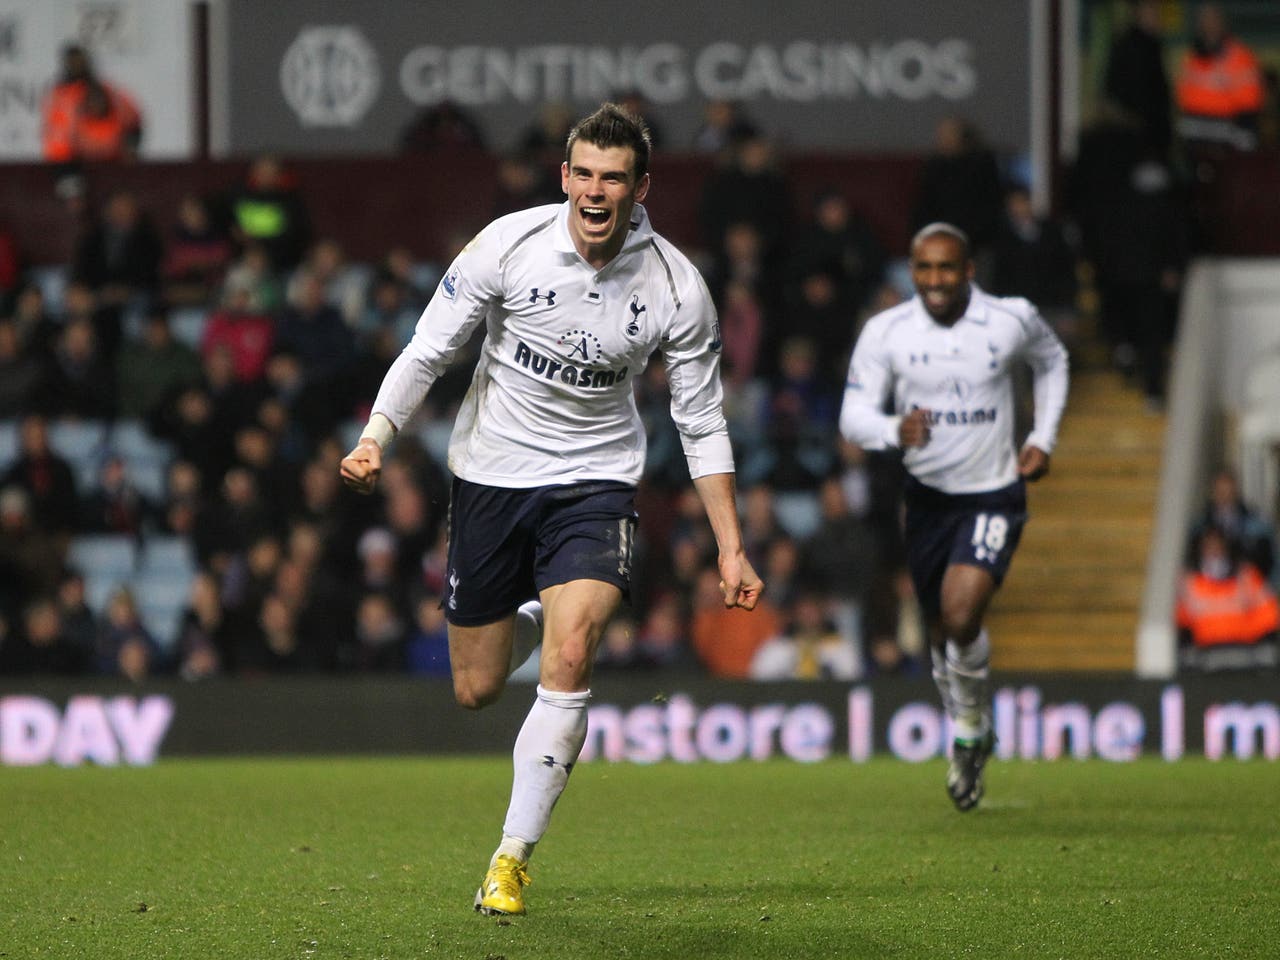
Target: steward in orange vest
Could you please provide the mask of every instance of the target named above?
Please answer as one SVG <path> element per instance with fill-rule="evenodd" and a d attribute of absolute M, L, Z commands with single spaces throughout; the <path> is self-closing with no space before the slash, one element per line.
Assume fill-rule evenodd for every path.
<path fill-rule="evenodd" d="M 96 79 L 84 49 L 72 46 L 63 51 L 63 77 L 51 90 L 44 103 L 42 141 L 44 159 L 58 164 L 82 160 L 119 160 L 134 157 L 142 132 L 141 115 L 132 98 L 122 91 Z"/>
<path fill-rule="evenodd" d="M 1255 55 L 1242 43 L 1228 33 L 1225 17 L 1215 4 L 1207 4 L 1199 10 L 1195 40 L 1182 59 L 1176 86 L 1176 98 L 1180 115 L 1179 130 L 1185 139 L 1223 143 L 1241 149 L 1252 149 L 1256 144 L 1256 123 L 1264 101 L 1262 75 Z"/>

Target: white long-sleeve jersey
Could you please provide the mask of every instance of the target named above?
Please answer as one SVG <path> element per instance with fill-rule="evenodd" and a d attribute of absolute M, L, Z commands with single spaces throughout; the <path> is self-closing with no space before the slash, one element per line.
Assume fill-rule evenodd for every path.
<path fill-rule="evenodd" d="M 569 233 L 567 204 L 542 206 L 502 217 L 485 228 L 452 263 L 418 322 L 413 338 L 386 373 L 373 407 L 399 430 L 479 323 L 486 323 L 486 336 L 472 382 L 457 417 L 449 445 L 449 468 L 459 478 L 487 485 L 522 488 L 595 479 L 638 483 L 644 466 L 646 440 L 631 386 L 655 350 L 661 350 L 671 391 L 671 409 L 693 477 L 734 471 L 719 378 L 720 332 L 714 308 L 702 277 L 686 257 L 651 229 L 646 212 L 637 204 L 622 252 L 598 271 L 578 255 Z"/>
<path fill-rule="evenodd" d="M 852 354 L 840 420 L 842 435 L 868 449 L 898 448 L 900 415 L 920 407 L 930 412 L 931 437 L 924 447 L 904 450 L 904 465 L 918 481 L 946 493 L 973 493 L 999 489 L 1017 479 L 1014 427 L 1015 401 L 1011 365 L 1025 360 L 1033 371 L 1034 426 L 1025 443 L 1051 453 L 1068 393 L 1068 355 L 1062 343 L 1030 302 L 1019 298 L 997 298 L 973 286 L 966 314 L 949 327 L 936 323 L 917 296 L 868 319 Z M 893 413 L 885 412 L 891 397 Z"/>

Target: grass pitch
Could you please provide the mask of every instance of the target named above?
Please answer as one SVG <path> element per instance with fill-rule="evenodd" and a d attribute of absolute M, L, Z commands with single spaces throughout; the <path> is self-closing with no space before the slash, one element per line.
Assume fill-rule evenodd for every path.
<path fill-rule="evenodd" d="M 580 764 L 532 865 L 528 917 L 502 921 L 474 915 L 470 904 L 505 812 L 510 766 L 502 759 L 166 760 L 148 769 L 0 769 L 0 958 L 463 958 L 469 960 L 540 958 L 937 958 L 1276 957 L 1280 949 L 1280 765 L 1261 762 L 992 762 L 984 805 L 970 814 L 955 813 L 942 788 L 942 761 L 914 766 L 895 761 L 637 766 Z"/>

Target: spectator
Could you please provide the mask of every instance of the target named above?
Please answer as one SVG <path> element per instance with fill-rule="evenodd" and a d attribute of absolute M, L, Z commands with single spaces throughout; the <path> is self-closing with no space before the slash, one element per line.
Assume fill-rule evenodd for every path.
<path fill-rule="evenodd" d="M 836 629 L 827 613 L 823 596 L 812 591 L 804 591 L 798 596 L 786 631 L 770 639 L 757 650 L 750 663 L 750 678 L 756 680 L 816 680 L 821 679 L 847 681 L 858 679 L 862 671 L 857 647 Z"/>
<path fill-rule="evenodd" d="M 56 342 L 48 371 L 46 411 L 55 416 L 66 416 L 79 419 L 112 419 L 116 411 L 116 385 L 113 367 L 100 342 L 95 327 L 89 319 L 81 317 L 68 321 Z"/>
<path fill-rule="evenodd" d="M 520 135 L 517 142 L 518 149 L 542 165 L 558 167 L 563 158 L 568 136 L 573 126 L 573 114 L 564 103 L 557 101 L 548 101 L 541 107 L 535 120 Z"/>
<path fill-rule="evenodd" d="M 704 111 L 704 121 L 692 138 L 691 147 L 694 152 L 722 156 L 728 155 L 744 142 L 759 135 L 757 126 L 744 116 L 738 102 L 724 99 L 712 99 L 706 105 Z"/>
<path fill-rule="evenodd" d="M 835 443 L 834 428 L 838 412 L 839 387 L 818 370 L 818 351 L 812 341 L 802 337 L 792 337 L 785 341 L 781 349 L 780 375 L 772 390 L 764 423 L 772 458 L 766 480 L 777 490 L 814 490 L 835 464 Z"/>
<path fill-rule="evenodd" d="M 449 656 L 447 624 L 439 595 L 429 594 L 418 601 L 415 607 L 415 628 L 411 631 L 406 647 L 406 662 L 408 671 L 412 674 L 441 678 L 451 677 Z"/>
<path fill-rule="evenodd" d="M 160 272 L 163 283 L 164 301 L 176 305 L 207 305 L 216 301 L 218 292 L 234 252 L 230 237 L 215 222 L 205 201 L 195 194 L 187 194 L 178 202 L 177 221 L 169 237 Z"/>
<path fill-rule="evenodd" d="M 242 383 L 260 382 L 265 377 L 267 362 L 272 352 L 276 337 L 276 324 L 272 317 L 256 306 L 250 288 L 228 284 L 222 308 L 209 317 L 201 341 L 200 352 L 207 362 L 212 354 L 224 349 L 229 353 L 236 380 Z"/>
<path fill-rule="evenodd" d="M 83 666 L 79 651 L 67 640 L 58 607 L 51 597 L 38 597 L 26 604 L 14 633 L 0 644 L 0 674 L 76 675 L 82 672 Z"/>
<path fill-rule="evenodd" d="M 45 406 L 45 369 L 39 357 L 22 343 L 17 325 L 12 319 L 0 319 L 0 419 L 16 418 L 22 414 Z"/>
<path fill-rule="evenodd" d="M 801 548 L 801 581 L 827 595 L 834 603 L 843 604 L 865 616 L 874 594 L 879 592 L 884 560 L 875 530 L 852 512 L 840 479 L 834 476 L 824 480 L 819 491 L 821 522 L 815 532 L 803 541 Z"/>
<path fill-rule="evenodd" d="M 637 642 L 637 667 L 692 671 L 699 665 L 690 647 L 678 596 L 671 592 L 664 592 L 653 599 L 647 606 L 647 610 L 638 631 Z"/>
<path fill-rule="evenodd" d="M 653 121 L 654 107 L 639 90 L 631 89 L 618 93 L 615 102 L 631 115 L 641 118 L 644 122 L 649 132 L 651 145 L 655 150 L 662 150 L 664 146 L 664 138 L 660 127 Z"/>
<path fill-rule="evenodd" d="M 386 672 L 404 670 L 405 625 L 397 605 L 387 594 L 379 592 L 368 592 L 360 599 L 357 610 L 355 632 L 358 645 L 356 667 L 364 671 Z"/>
<path fill-rule="evenodd" d="M 224 300 L 233 291 L 248 290 L 253 310 L 269 313 L 277 310 L 285 303 L 284 286 L 270 259 L 266 247 L 255 241 L 245 245 L 238 258 L 234 260 L 228 269 L 221 287 L 220 300 Z"/>
<path fill-rule="evenodd" d="M 1230 539 L 1223 531 L 1211 526 L 1201 531 L 1195 548 L 1194 567 L 1184 574 L 1179 593 L 1176 617 L 1183 648 L 1183 666 L 1207 671 L 1277 665 L 1276 639 L 1280 624 L 1280 605 L 1274 592 L 1254 566 L 1241 558 Z"/>
<path fill-rule="evenodd" d="M 103 306 L 122 307 L 134 300 L 152 296 L 157 288 L 163 251 L 162 241 L 151 221 L 141 210 L 137 196 L 129 190 L 119 189 L 112 192 L 103 203 L 100 216 L 78 243 L 72 270 L 72 276 L 84 282 L 94 291 Z"/>
<path fill-rule="evenodd" d="M 25 505 L 30 508 L 30 519 L 40 530 L 61 537 L 68 536 L 76 529 L 81 509 L 70 464 L 50 448 L 47 422 L 44 416 L 32 413 L 22 419 L 20 426 L 20 456 L 0 481 L 0 488 L 17 487 L 26 493 Z"/>
<path fill-rule="evenodd" d="M 140 337 L 125 340 L 118 354 L 116 364 L 116 391 L 119 415 L 129 418 L 151 418 L 157 411 L 157 407 L 184 389 L 201 381 L 201 365 L 199 355 L 184 343 L 177 341 L 173 336 L 167 315 L 163 309 L 153 309 L 147 312 Z"/>
<path fill-rule="evenodd" d="M 1251 150 L 1257 147 L 1258 120 L 1263 104 L 1262 75 L 1255 55 L 1247 46 L 1231 34 L 1225 14 L 1218 3 L 1203 3 L 1197 11 L 1194 37 L 1178 68 L 1176 94 L 1179 113 L 1178 131 L 1192 148 Z"/>
<path fill-rule="evenodd" d="M 25 489 L 16 485 L 0 484 L 0 613 L 16 610 L 33 597 L 52 595 L 56 589 L 62 573 L 65 550 L 62 539 L 51 534 L 35 520 L 31 506 L 31 497 Z"/>
<path fill-rule="evenodd" d="M 494 218 L 538 205 L 562 202 L 563 194 L 558 179 L 550 173 L 554 168 L 544 162 L 544 156 L 527 150 L 507 152 L 499 158 L 496 172 L 497 194 L 493 210 Z"/>
<path fill-rule="evenodd" d="M 126 588 L 120 588 L 109 598 L 103 623 L 100 629 L 95 657 L 95 668 L 97 673 L 108 676 L 120 676 L 138 683 L 161 671 L 163 665 L 161 651 L 153 636 L 143 624 L 132 592 Z"/>
<path fill-rule="evenodd" d="M 301 265 L 292 273 L 286 286 L 286 303 L 297 304 L 311 278 L 320 283 L 322 302 L 334 308 L 348 326 L 356 324 L 368 297 L 370 271 L 362 265 L 349 262 L 341 243 L 332 237 L 318 239 L 310 248 Z"/>
<path fill-rule="evenodd" d="M 1275 556 L 1276 552 L 1275 535 L 1270 525 L 1243 500 L 1235 473 L 1229 469 L 1221 468 L 1212 476 L 1209 495 L 1198 521 L 1193 528 L 1191 544 L 1192 550 L 1207 530 L 1216 529 L 1226 536 L 1237 555 L 1257 569 L 1268 580 L 1276 573 Z"/>
<path fill-rule="evenodd" d="M 84 498 L 83 517 L 81 528 L 85 533 L 119 534 L 140 538 L 158 527 L 158 509 L 139 491 L 130 478 L 128 465 L 121 455 L 111 453 L 105 457 L 99 470 L 97 484 Z"/>
<path fill-rule="evenodd" d="M 735 279 L 728 281 L 723 290 L 719 315 L 723 339 L 722 375 L 728 385 L 741 390 L 754 379 L 760 365 L 762 345 L 765 336 L 766 318 L 762 302 L 749 282 Z"/>
<path fill-rule="evenodd" d="M 310 217 L 302 195 L 278 158 L 264 153 L 252 161 L 244 181 L 229 199 L 232 236 L 244 247 L 254 243 L 262 247 L 273 270 L 282 273 L 293 269 L 298 265 L 310 241 L 311 233 Z"/>
<path fill-rule="evenodd" d="M 21 275 L 21 265 L 16 238 L 6 226 L 0 223 L 0 316 L 8 316 L 20 287 Z"/>
<path fill-rule="evenodd" d="M 820 191 L 814 201 L 811 220 L 803 226 L 795 241 L 790 276 L 795 280 L 817 273 L 826 273 L 833 277 L 839 288 L 837 299 L 852 304 L 855 309 L 863 306 L 883 280 L 886 258 L 885 252 L 869 223 L 861 217 L 855 216 L 845 196 L 837 188 L 829 187 Z"/>
<path fill-rule="evenodd" d="M 711 676 L 723 679 L 749 679 L 751 663 L 759 648 L 780 631 L 783 622 L 779 612 L 767 597 L 762 597 L 752 612 L 725 607 L 718 574 L 714 568 L 706 568 L 698 575 L 695 607 L 690 632 L 693 649 Z"/>
<path fill-rule="evenodd" d="M 724 249 L 725 236 L 731 226 L 744 223 L 753 226 L 761 239 L 761 258 L 769 270 L 777 270 L 785 264 L 786 250 L 785 243 L 790 220 L 791 204 L 788 185 L 778 163 L 774 145 L 765 137 L 757 135 L 744 140 L 731 152 L 727 163 L 714 171 L 705 182 L 700 205 L 700 219 L 704 232 L 704 240 L 711 249 Z"/>
<path fill-rule="evenodd" d="M 14 324 L 22 347 L 38 359 L 47 358 L 61 325 L 52 316 L 40 287 L 34 284 L 26 284 L 18 291 L 10 318 Z"/>
<path fill-rule="evenodd" d="M 596 669 L 611 670 L 629 670 L 641 665 L 637 639 L 637 626 L 634 619 L 628 614 L 619 612 L 606 625 L 597 651 L 595 663 Z"/>
<path fill-rule="evenodd" d="M 43 123 L 43 156 L 46 161 L 63 164 L 81 161 L 122 160 L 135 158 L 142 135 L 142 116 L 131 96 L 120 89 L 99 79 L 95 74 L 89 53 L 79 45 L 67 45 L 62 51 L 62 73 L 44 100 L 42 111 Z"/>
<path fill-rule="evenodd" d="M 399 143 L 402 152 L 413 153 L 442 149 L 474 148 L 485 149 L 485 138 L 476 120 L 452 101 L 447 100 L 425 107 L 416 114 L 400 134 Z"/>
<path fill-rule="evenodd" d="M 191 461 L 176 458 L 169 466 L 166 478 L 164 502 L 161 506 L 160 528 L 162 533 L 191 538 L 195 532 L 197 520 L 202 506 L 202 487 L 200 471 Z"/>
<path fill-rule="evenodd" d="M 978 281 L 986 284 L 990 249 L 996 238 L 1002 202 L 999 168 L 995 153 L 984 143 L 975 127 L 958 117 L 949 116 L 939 122 L 936 129 L 934 151 L 926 158 L 909 227 L 913 233 L 926 224 L 941 221 L 953 224 L 969 236 L 979 270 Z"/>
<path fill-rule="evenodd" d="M 1094 266 L 1099 297 L 1102 330 L 1111 347 L 1116 366 L 1139 375 L 1150 409 L 1162 409 L 1165 383 L 1165 353 L 1172 338 L 1177 299 L 1190 247 L 1188 212 L 1168 166 L 1147 154 L 1135 127 L 1104 112 L 1083 135 L 1071 186 L 1075 211 L 1082 230 L 1082 253 Z"/>
<path fill-rule="evenodd" d="M 1144 139 L 1155 156 L 1167 156 L 1172 138 L 1171 95 L 1164 59 L 1160 0 L 1130 0 L 1131 18 L 1129 25 L 1117 38 L 1109 53 L 1104 80 L 1105 95 L 1139 124 Z"/>
<path fill-rule="evenodd" d="M 993 248 L 993 268 L 989 291 L 1000 297 L 1018 296 L 1032 301 L 1064 340 L 1070 342 L 1078 340 L 1075 318 L 1076 278 L 1076 256 L 1062 226 L 1053 219 L 1035 215 L 1030 193 L 1023 185 L 1014 185 L 1005 194 L 1004 212 Z"/>
<path fill-rule="evenodd" d="M 218 675 L 222 669 L 224 651 L 231 642 L 227 634 L 217 579 L 206 571 L 201 571 L 193 578 L 187 606 L 183 613 L 176 649 L 179 675 L 185 680 L 194 681 Z"/>
<path fill-rule="evenodd" d="M 277 321 L 274 343 L 275 350 L 296 356 L 301 363 L 304 383 L 317 397 L 333 395 L 340 378 L 355 352 L 354 337 L 338 309 L 326 300 L 325 286 L 321 275 L 303 271 L 298 278 L 294 296 Z"/>
<path fill-rule="evenodd" d="M 90 668 L 99 627 L 98 618 L 88 605 L 84 576 L 77 570 L 68 568 L 64 570 L 57 584 L 56 600 L 62 628 L 62 637 L 75 665 L 75 671 L 79 673 L 87 672 Z"/>

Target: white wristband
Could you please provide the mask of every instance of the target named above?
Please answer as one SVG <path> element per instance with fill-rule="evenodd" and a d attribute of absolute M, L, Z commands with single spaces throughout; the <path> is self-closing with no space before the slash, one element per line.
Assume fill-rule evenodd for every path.
<path fill-rule="evenodd" d="M 372 439 L 378 444 L 379 448 L 385 450 L 394 438 L 397 432 L 395 427 L 387 417 L 380 413 L 373 413 L 361 434 L 360 439 Z"/>

